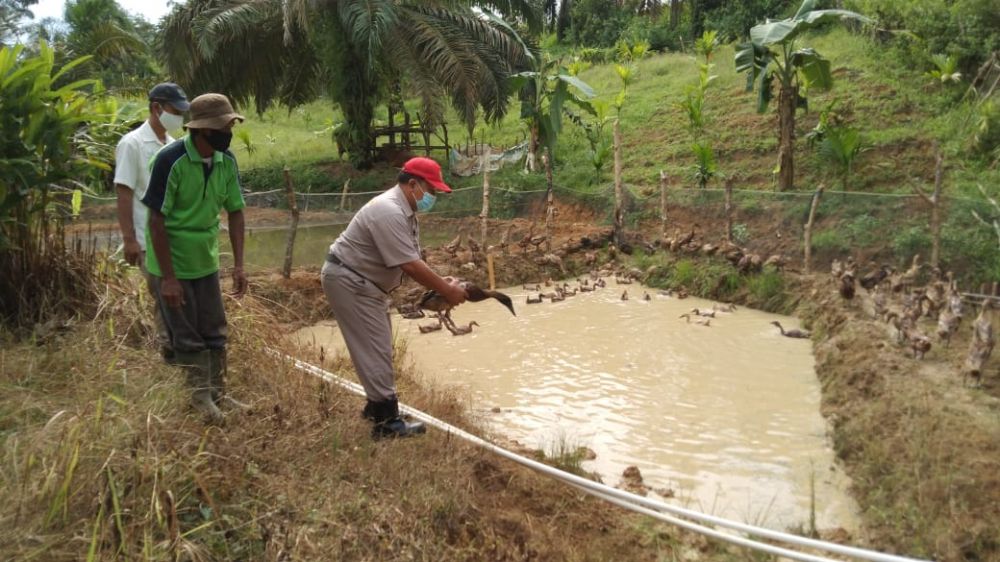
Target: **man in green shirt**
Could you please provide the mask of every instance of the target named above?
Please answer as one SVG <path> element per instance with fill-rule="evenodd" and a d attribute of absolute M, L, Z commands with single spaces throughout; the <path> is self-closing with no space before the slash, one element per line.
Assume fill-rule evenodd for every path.
<path fill-rule="evenodd" d="M 184 125 L 189 134 L 163 148 L 153 160 L 149 184 L 142 202 L 150 209 L 147 232 L 153 250 L 146 253 L 146 266 L 153 279 L 159 306 L 167 327 L 178 364 L 185 366 L 192 391 L 192 405 L 214 423 L 221 423 L 224 418 L 219 406 L 244 407 L 224 393 L 226 354 L 227 325 L 219 278 L 218 234 L 220 210 L 228 212 L 229 234 L 234 256 L 233 282 L 235 295 L 240 298 L 247 290 L 247 280 L 243 268 L 244 222 L 242 210 L 245 205 L 241 192 L 235 156 L 228 149 L 231 142 L 233 125 L 244 117 L 235 113 L 226 95 L 205 93 L 190 102 L 191 121 Z"/>

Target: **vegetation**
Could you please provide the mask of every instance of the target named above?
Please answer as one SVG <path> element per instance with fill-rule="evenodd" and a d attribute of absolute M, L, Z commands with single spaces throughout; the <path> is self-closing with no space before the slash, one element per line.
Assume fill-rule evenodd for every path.
<path fill-rule="evenodd" d="M 256 3 L 195 0 L 177 6 L 165 20 L 160 51 L 169 72 L 193 91 L 224 91 L 241 104 L 253 100 L 260 113 L 276 101 L 292 108 L 315 98 L 324 90 L 343 113 L 344 125 L 336 130 L 336 141 L 349 155 L 357 168 L 370 168 L 374 160 L 374 110 L 383 99 L 396 106 L 407 96 L 421 99 L 421 122 L 430 126 L 441 122 L 445 99 L 450 99 L 461 120 L 472 128 L 481 109 L 486 122 L 495 122 L 505 114 L 512 89 L 508 79 L 517 70 L 526 68 L 530 52 L 508 25 L 498 18 L 482 19 L 471 12 L 473 3 L 484 8 L 505 8 L 509 16 L 524 16 L 529 23 L 538 23 L 531 5 L 520 2 L 458 2 L 447 7 L 423 3 L 340 1 L 313 7 L 304 0 L 272 0 Z"/>
<path fill-rule="evenodd" d="M 757 90 L 757 111 L 763 113 L 771 101 L 773 83 L 778 83 L 779 145 L 778 150 L 779 190 L 789 190 L 794 188 L 794 147 L 796 110 L 806 104 L 808 89 L 829 90 L 833 79 L 830 69 L 830 62 L 812 48 L 798 48 L 796 43 L 805 31 L 836 19 L 869 22 L 867 18 L 856 13 L 843 10 L 816 10 L 816 0 L 804 0 L 799 10 L 789 19 L 770 22 L 753 27 L 750 31 L 750 41 L 740 46 L 735 59 L 737 71 L 747 73 L 747 91 Z"/>

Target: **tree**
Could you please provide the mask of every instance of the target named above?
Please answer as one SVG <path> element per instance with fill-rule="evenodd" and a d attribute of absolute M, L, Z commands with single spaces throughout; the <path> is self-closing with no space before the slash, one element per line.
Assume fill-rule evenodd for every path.
<path fill-rule="evenodd" d="M 110 88 L 125 88 L 143 91 L 156 80 L 158 73 L 148 40 L 153 37 L 152 28 L 144 19 L 131 16 L 123 10 L 116 0 L 67 0 L 64 10 L 64 19 L 68 28 L 64 34 L 53 37 L 68 57 L 93 56 L 85 70 L 92 70 L 96 65 L 101 82 Z M 78 72 L 72 77 L 78 77 Z"/>
<path fill-rule="evenodd" d="M 870 19 L 854 12 L 839 9 L 815 10 L 816 0 L 804 0 L 794 16 L 787 19 L 771 21 L 751 28 L 749 42 L 740 45 L 735 56 L 736 71 L 747 73 L 747 91 L 758 91 L 757 110 L 760 114 L 766 111 L 772 97 L 773 83 L 778 82 L 779 144 L 779 190 L 791 190 L 794 186 L 794 161 L 795 115 L 797 108 L 806 106 L 805 90 L 814 88 L 826 90 L 832 87 L 833 81 L 829 62 L 812 48 L 797 48 L 796 42 L 808 30 L 833 20 L 854 20 L 869 23 Z"/>
<path fill-rule="evenodd" d="M 398 85 L 422 100 L 424 124 L 437 124 L 442 118 L 445 100 L 450 100 L 464 123 L 473 127 L 481 110 L 487 122 L 497 122 L 506 112 L 510 93 L 509 74 L 527 67 L 528 50 L 509 25 L 487 10 L 494 9 L 525 22 L 531 29 L 540 29 L 541 16 L 532 0 L 456 1 L 444 3 L 395 0 L 329 0 L 317 3 L 306 0 L 192 0 L 176 7 L 165 19 L 159 49 L 170 75 L 192 91 L 223 91 L 241 105 L 253 100 L 259 112 L 278 101 L 292 107 L 317 97 L 323 86 L 343 111 L 345 122 L 338 135 L 356 167 L 365 168 L 372 164 L 374 110 Z"/>
<path fill-rule="evenodd" d="M 0 0 L 0 46 L 6 45 L 10 43 L 19 30 L 19 23 L 23 18 L 32 18 L 32 13 L 29 8 L 29 6 L 36 4 L 38 0 Z"/>

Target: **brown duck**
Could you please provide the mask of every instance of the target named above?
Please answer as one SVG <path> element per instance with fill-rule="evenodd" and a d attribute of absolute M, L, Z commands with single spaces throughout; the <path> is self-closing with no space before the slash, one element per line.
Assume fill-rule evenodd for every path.
<path fill-rule="evenodd" d="M 418 304 L 418 308 L 438 313 L 439 317 L 451 328 L 456 328 L 450 317 L 450 312 L 453 307 L 445 298 L 434 290 L 423 292 Z M 471 302 L 480 302 L 490 298 L 495 299 L 506 307 L 516 316 L 511 298 L 500 292 L 481 288 L 468 281 L 460 281 L 459 285 L 466 291 L 467 300 Z"/>

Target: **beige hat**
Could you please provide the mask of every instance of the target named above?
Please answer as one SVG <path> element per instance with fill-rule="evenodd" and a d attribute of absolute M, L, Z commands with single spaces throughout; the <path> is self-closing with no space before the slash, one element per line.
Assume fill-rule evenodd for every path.
<path fill-rule="evenodd" d="M 208 93 L 196 97 L 190 103 L 190 120 L 184 126 L 189 129 L 211 129 L 218 130 L 223 129 L 235 120 L 245 121 L 244 117 L 235 112 L 229 100 L 225 95 L 214 93 Z"/>

